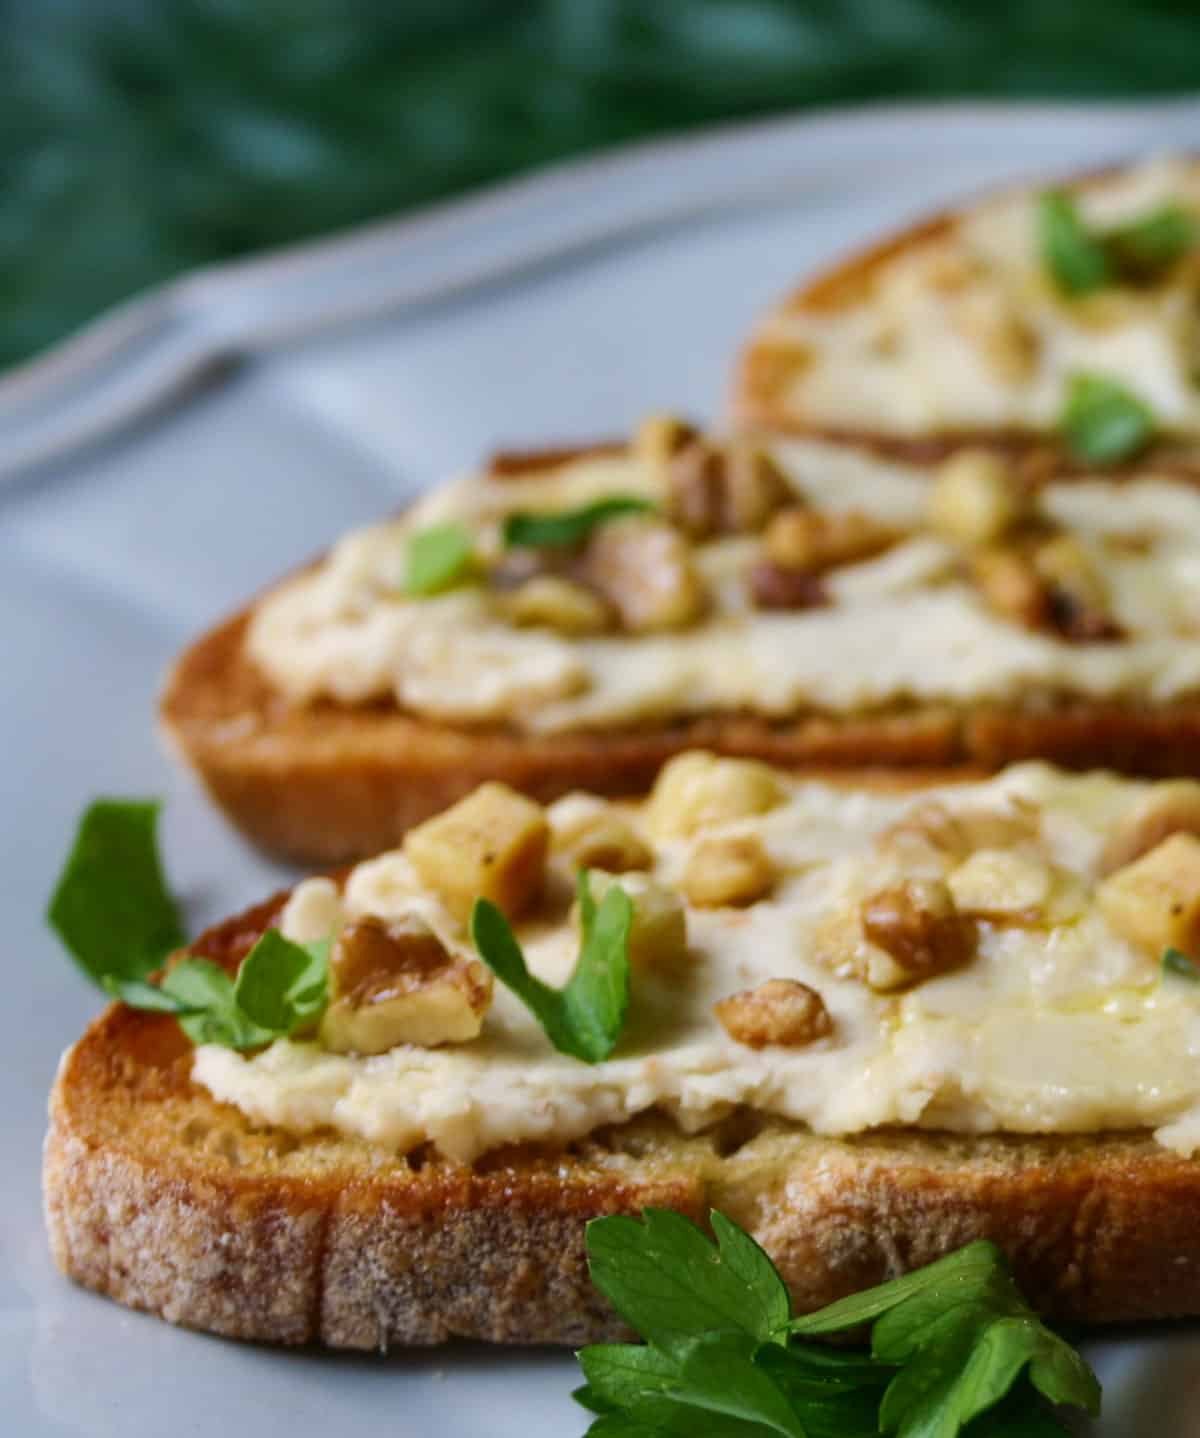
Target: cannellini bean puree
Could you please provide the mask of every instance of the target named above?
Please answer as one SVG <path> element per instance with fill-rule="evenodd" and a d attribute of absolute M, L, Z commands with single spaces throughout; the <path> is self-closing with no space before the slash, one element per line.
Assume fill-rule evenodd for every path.
<path fill-rule="evenodd" d="M 1147 786 L 1101 775 L 1071 776 L 1028 764 L 982 784 L 946 789 L 942 800 L 952 811 L 1036 805 L 1043 810 L 1035 852 L 1062 868 L 1052 928 L 981 926 L 980 950 L 968 966 L 894 995 L 877 994 L 853 977 L 836 977 L 812 958 L 816 924 L 890 881 L 917 873 L 911 853 L 872 839 L 914 804 L 913 795 L 850 793 L 815 783 L 795 783 L 785 804 L 765 815 L 726 826 L 726 831 L 759 833 L 785 875 L 773 896 L 746 909 L 688 910 L 690 957 L 672 971 L 635 973 L 629 1023 L 613 1059 L 591 1066 L 556 1053 L 531 1015 L 499 984 L 480 1039 L 432 1051 L 408 1046 L 369 1058 L 334 1055 L 309 1042 L 281 1041 L 252 1058 L 212 1045 L 196 1049 L 193 1076 L 217 1098 L 234 1104 L 252 1119 L 300 1132 L 328 1126 L 401 1151 L 427 1140 L 463 1162 L 510 1140 L 563 1142 L 657 1106 L 693 1132 L 742 1104 L 834 1136 L 892 1124 L 961 1132 L 1070 1133 L 1149 1127 L 1161 1143 L 1188 1155 L 1200 1148 L 1200 985 L 1163 972 L 1159 962 L 1116 937 L 1089 900 L 1099 848 L 1110 825 Z M 303 941 L 335 931 L 347 917 L 420 912 L 453 949 L 471 952 L 464 930 L 419 884 L 403 855 L 396 851 L 355 868 L 341 898 L 329 880 L 308 879 L 295 890 L 282 919 L 285 934 Z M 796 978 L 819 990 L 834 1021 L 833 1034 L 807 1047 L 754 1050 L 731 1040 L 712 1014 L 717 999 L 776 977 Z M 518 928 L 531 969 L 550 983 L 564 983 L 576 958 L 577 938 L 566 925 L 541 922 Z M 678 879 L 692 840 L 660 843 L 655 873 L 666 884 Z M 551 809 L 558 825 L 595 800 L 570 796 Z"/>
<path fill-rule="evenodd" d="M 745 574 L 758 541 L 740 537 L 697 546 L 695 557 L 713 600 L 708 617 L 680 632 L 572 638 L 544 629 L 519 629 L 506 622 L 483 587 L 465 587 L 432 599 L 406 599 L 400 591 L 406 539 L 413 530 L 451 517 L 471 524 L 485 549 L 496 540 L 497 518 L 506 510 L 564 508 L 616 491 L 660 498 L 642 464 L 629 455 L 581 460 L 550 473 L 500 481 L 471 476 L 434 493 L 401 519 L 348 535 L 317 569 L 289 582 L 260 604 L 248 635 L 249 652 L 277 688 L 298 704 L 326 695 L 346 705 L 390 697 L 415 714 L 461 723 L 506 722 L 528 733 L 569 731 L 732 711 L 779 717 L 812 710 L 843 714 L 915 703 L 1022 702 L 1037 694 L 1163 702 L 1200 692 L 1200 491 L 1152 476 L 1125 484 L 1098 478 L 1049 486 L 1042 503 L 1051 518 L 1080 535 L 1110 587 L 1112 612 L 1129 636 L 1118 642 L 1079 644 L 1025 630 L 992 615 L 972 585 L 957 575 L 955 550 L 925 530 L 872 561 L 842 567 L 830 574 L 831 607 L 789 612 L 755 611 L 745 596 Z M 900 527 L 924 523 L 929 474 L 809 442 L 776 445 L 774 453 L 798 490 L 820 509 L 859 508 Z"/>
<path fill-rule="evenodd" d="M 1044 267 L 1038 238 L 1037 189 L 1005 193 L 967 210 L 952 228 L 902 252 L 880 269 L 862 301 L 840 307 L 779 309 L 763 324 L 757 339 L 766 346 L 796 349 L 803 356 L 779 398 L 781 403 L 821 423 L 910 435 L 967 427 L 1054 429 L 1073 371 L 1102 372 L 1142 397 L 1168 431 L 1194 431 L 1200 421 L 1200 392 L 1195 383 L 1198 335 L 1194 268 L 1176 266 L 1157 284 L 1136 288 L 1107 288 L 1077 299 L 1064 299 Z M 1144 218 L 1164 205 L 1179 205 L 1200 217 L 1200 165 L 1167 157 L 1117 173 L 1075 192 L 1084 222 L 1102 230 Z"/>

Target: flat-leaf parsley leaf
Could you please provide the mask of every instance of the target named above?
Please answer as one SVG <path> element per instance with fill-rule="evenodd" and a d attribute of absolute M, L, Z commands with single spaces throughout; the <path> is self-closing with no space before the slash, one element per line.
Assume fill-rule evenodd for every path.
<path fill-rule="evenodd" d="M 630 980 L 628 946 L 634 906 L 627 893 L 616 883 L 609 886 L 598 907 L 591 896 L 588 872 L 582 870 L 577 881 L 581 932 L 580 955 L 570 979 L 561 990 L 545 983 L 528 970 L 523 952 L 503 913 L 487 899 L 477 899 L 470 920 L 471 937 L 483 961 L 538 1019 L 555 1049 L 587 1063 L 601 1062 L 611 1054 L 621 1034 L 628 1008 Z"/>

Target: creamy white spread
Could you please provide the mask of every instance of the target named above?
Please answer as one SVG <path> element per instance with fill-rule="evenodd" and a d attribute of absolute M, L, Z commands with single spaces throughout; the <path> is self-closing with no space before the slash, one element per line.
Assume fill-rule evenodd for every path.
<path fill-rule="evenodd" d="M 833 604 L 799 611 L 757 611 L 746 597 L 745 574 L 757 541 L 738 537 L 700 545 L 694 551 L 711 599 L 709 613 L 683 631 L 574 638 L 543 628 L 516 628 L 503 617 L 487 588 L 467 586 L 433 598 L 409 599 L 399 589 L 407 539 L 413 531 L 452 517 L 471 527 L 482 549 L 495 544 L 498 517 L 514 509 L 563 509 L 615 492 L 656 496 L 649 474 L 632 455 L 582 459 L 554 471 L 501 481 L 472 475 L 435 492 L 402 518 L 346 536 L 317 568 L 282 586 L 259 605 L 248 635 L 249 653 L 281 692 L 300 705 L 325 695 L 346 704 L 391 698 L 416 715 L 459 723 L 507 723 L 528 732 L 559 732 L 738 710 L 778 718 L 809 710 L 841 714 L 925 703 L 1023 702 L 1060 695 L 1167 702 L 1200 690 L 1200 492 L 1153 476 L 1122 483 L 1101 478 L 1050 484 L 1042 497 L 1044 510 L 1088 544 L 1111 589 L 1113 614 L 1128 633 L 1121 641 L 1074 645 L 1052 634 L 1030 632 L 995 616 L 957 568 L 953 548 L 919 528 L 924 524 L 930 477 L 922 471 L 807 441 L 775 445 L 774 455 L 799 494 L 820 510 L 862 509 L 881 520 L 918 532 L 880 557 L 834 570 L 827 580 Z"/>
<path fill-rule="evenodd" d="M 1068 378 L 1075 370 L 1101 372 L 1142 397 L 1167 431 L 1191 432 L 1200 424 L 1200 393 L 1194 381 L 1200 342 L 1195 269 L 1177 265 L 1156 285 L 1102 289 L 1079 298 L 1063 297 L 1046 271 L 1038 242 L 1037 190 L 1011 192 L 965 210 L 951 227 L 905 249 L 879 267 L 865 295 L 841 306 L 784 308 L 769 316 L 757 340 L 774 351 L 794 349 L 797 358 L 776 402 L 821 423 L 907 435 L 962 427 L 1054 429 L 1062 411 Z M 1184 160 L 1164 158 L 1081 186 L 1075 196 L 1084 223 L 1102 229 L 1143 218 L 1165 204 L 1176 204 L 1200 216 L 1200 165 Z"/>
<path fill-rule="evenodd" d="M 303 1132 L 327 1126 L 400 1151 L 426 1141 L 463 1162 L 509 1141 L 565 1142 L 655 1107 L 672 1115 L 685 1130 L 701 1129 L 742 1104 L 834 1136 L 891 1124 L 960 1132 L 1069 1133 L 1145 1128 L 1183 1154 L 1200 1149 L 1200 985 L 1164 973 L 1156 958 L 1134 949 L 1111 929 L 1091 900 L 1099 851 L 1112 825 L 1149 787 L 1103 775 L 1069 776 L 1042 765 L 1024 765 L 984 783 L 913 795 L 854 792 L 789 781 L 787 801 L 767 814 L 706 831 L 759 834 L 783 876 L 773 895 L 745 909 L 688 909 L 689 957 L 675 969 L 635 973 L 630 1019 L 614 1058 L 592 1066 L 557 1054 L 527 1010 L 499 984 L 480 1039 L 443 1049 L 400 1047 L 374 1057 L 336 1056 L 309 1042 L 281 1041 L 252 1058 L 213 1045 L 196 1049 L 193 1076 L 217 1098 L 234 1104 L 253 1120 Z M 925 872 L 912 850 L 877 836 L 933 792 L 950 811 L 1035 814 L 1022 853 L 1056 867 L 1059 899 L 1039 926 L 981 924 L 978 951 L 966 966 L 897 994 L 882 994 L 819 961 L 821 927 L 882 885 Z M 302 882 L 283 914 L 283 931 L 296 939 L 315 939 L 354 917 L 420 913 L 452 950 L 471 952 L 464 932 L 397 851 L 356 867 L 341 896 L 327 879 Z M 818 990 L 834 1022 L 831 1035 L 805 1047 L 752 1049 L 731 1039 L 713 1015 L 714 1002 L 773 978 L 795 978 Z M 569 924 L 542 919 L 517 928 L 531 969 L 549 983 L 566 981 L 579 943 Z M 672 840 L 656 845 L 655 878 L 677 882 L 694 840 Z M 559 826 L 592 801 L 572 797 L 550 810 Z"/>

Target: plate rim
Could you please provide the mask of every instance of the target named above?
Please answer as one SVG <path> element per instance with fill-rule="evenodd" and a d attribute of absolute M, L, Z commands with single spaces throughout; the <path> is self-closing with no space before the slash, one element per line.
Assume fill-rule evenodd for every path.
<path fill-rule="evenodd" d="M 250 256 L 191 269 L 117 303 L 45 350 L 0 374 L 0 483 L 24 476 L 109 436 L 168 404 L 199 382 L 250 358 L 383 313 L 394 315 L 419 304 L 499 283 L 527 269 L 643 230 L 726 212 L 813 184 L 824 170 L 822 139 L 871 145 L 879 128 L 924 131 L 931 145 L 968 127 L 1130 122 L 1149 126 L 1192 114 L 1200 126 L 1200 96 L 1193 93 L 1142 100 L 933 100 L 836 105 L 728 121 L 606 147 L 401 214 L 387 215 Z M 514 221 L 519 232 L 497 248 L 494 237 Z M 711 187 L 713 164 L 736 179 Z M 649 195 L 638 189 L 652 174 L 655 183 Z"/>

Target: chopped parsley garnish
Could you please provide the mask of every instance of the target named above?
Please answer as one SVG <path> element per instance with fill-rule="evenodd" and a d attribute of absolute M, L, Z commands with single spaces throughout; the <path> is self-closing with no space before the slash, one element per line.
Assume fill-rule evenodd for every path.
<path fill-rule="evenodd" d="M 1073 298 L 1113 284 L 1153 282 L 1193 248 L 1200 237 L 1196 220 L 1178 204 L 1166 204 L 1136 219 L 1103 231 L 1087 226 L 1073 198 L 1063 191 L 1050 191 L 1040 196 L 1038 206 L 1038 234 L 1042 260 L 1060 290 Z"/>
<path fill-rule="evenodd" d="M 506 517 L 503 528 L 503 539 L 506 547 L 534 547 L 553 548 L 572 547 L 585 541 L 598 526 L 625 515 L 651 511 L 655 508 L 650 501 L 633 495 L 613 495 L 571 510 L 540 513 L 517 511 Z"/>
<path fill-rule="evenodd" d="M 1061 428 L 1072 455 L 1083 462 L 1103 466 L 1119 463 L 1134 456 L 1147 446 L 1154 437 L 1156 426 L 1154 414 L 1141 399 L 1116 381 L 1101 375 L 1077 372 L 1069 380 L 1066 402 L 1061 421 Z"/>
<path fill-rule="evenodd" d="M 476 900 L 470 919 L 471 937 L 484 963 L 533 1012 L 556 1050 L 591 1064 L 610 1056 L 620 1037 L 628 1008 L 630 983 L 629 938 L 634 906 L 627 893 L 617 884 L 610 885 L 598 907 L 592 899 L 588 871 L 579 872 L 578 897 L 581 932 L 580 955 L 570 979 L 562 989 L 551 987 L 529 972 L 523 952 L 503 913 L 487 899 Z"/>

